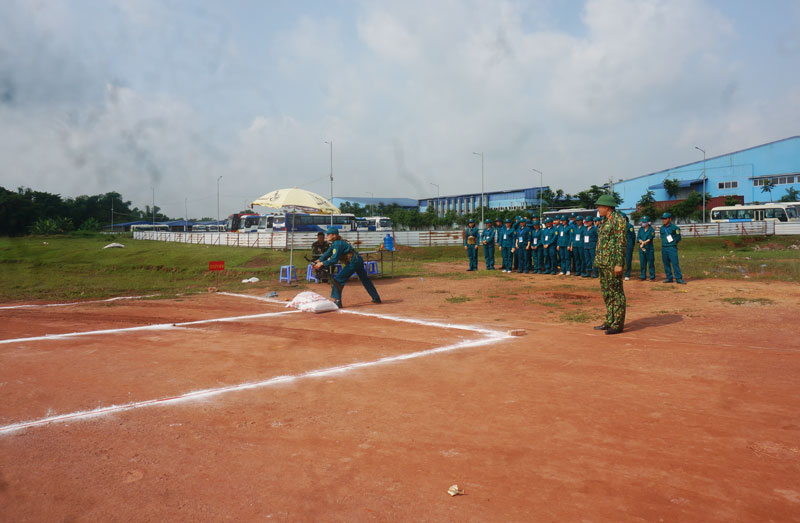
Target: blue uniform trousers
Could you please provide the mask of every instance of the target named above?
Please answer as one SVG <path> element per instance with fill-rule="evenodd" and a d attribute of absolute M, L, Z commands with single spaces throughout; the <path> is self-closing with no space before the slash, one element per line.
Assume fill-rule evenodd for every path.
<path fill-rule="evenodd" d="M 577 276 L 581 275 L 583 271 L 583 247 L 579 245 L 574 247 L 573 248 L 574 270 L 573 274 Z"/>
<path fill-rule="evenodd" d="M 340 284 L 342 288 L 346 285 L 351 275 L 355 272 L 358 276 L 362 284 L 373 300 L 380 300 L 380 297 L 374 285 L 365 271 L 363 260 L 360 255 L 352 258 L 351 262 L 343 267 L 337 274 L 333 276 L 334 280 Z M 337 286 L 333 285 L 331 295 L 334 300 L 340 301 L 342 296 L 340 290 Z"/>
<path fill-rule="evenodd" d="M 596 248 L 597 247 L 593 246 L 589 247 L 584 247 L 584 258 L 583 277 L 598 277 L 598 270 L 594 266 L 594 260 Z"/>
<path fill-rule="evenodd" d="M 558 252 L 555 245 L 551 245 L 546 251 L 547 260 L 549 262 L 549 266 L 548 268 L 546 261 L 546 268 L 545 272 L 548 272 L 551 274 L 557 274 L 558 270 L 557 268 L 558 264 Z M 549 270 L 549 271 L 546 269 L 549 268 Z"/>
<path fill-rule="evenodd" d="M 485 261 L 487 271 L 488 270 L 493 270 L 495 265 L 494 258 L 494 245 L 483 245 L 483 254 Z"/>
<path fill-rule="evenodd" d="M 542 265 L 541 256 L 541 247 L 531 251 L 531 258 L 532 262 L 531 266 L 534 273 L 538 273 L 541 272 L 541 263 Z"/>
<path fill-rule="evenodd" d="M 527 262 L 527 256 L 526 251 L 524 247 L 516 248 L 515 254 L 517 261 L 517 268 L 519 273 L 525 272 L 529 272 L 529 268 Z"/>
<path fill-rule="evenodd" d="M 478 262 L 477 245 L 467 245 L 467 250 L 469 262 L 469 270 L 478 270 Z"/>
<path fill-rule="evenodd" d="M 639 259 L 641 268 L 640 277 L 642 280 L 646 279 L 646 269 L 649 268 L 650 278 L 652 280 L 656 279 L 655 278 L 654 249 L 652 247 L 643 251 L 640 247 L 639 252 Z"/>
<path fill-rule="evenodd" d="M 673 273 L 676 280 L 681 281 L 683 280 L 681 271 L 679 265 L 677 246 L 667 246 L 662 248 L 662 260 L 664 267 L 666 276 L 666 280 L 670 281 L 673 280 Z"/>
<path fill-rule="evenodd" d="M 501 252 L 503 263 L 503 270 L 511 271 L 512 266 L 512 255 L 510 247 L 502 247 Z"/>
<path fill-rule="evenodd" d="M 626 277 L 630 277 L 632 265 L 634 244 L 629 242 L 626 246 L 625 262 L 625 266 L 626 264 L 624 276 Z"/>

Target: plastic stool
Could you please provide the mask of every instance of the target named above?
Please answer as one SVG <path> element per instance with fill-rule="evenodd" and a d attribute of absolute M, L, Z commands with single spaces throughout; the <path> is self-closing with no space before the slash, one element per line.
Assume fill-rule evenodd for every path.
<path fill-rule="evenodd" d="M 319 283 L 319 279 L 315 276 L 313 266 L 313 264 L 308 264 L 306 277 L 306 281 L 314 281 L 318 283 Z"/>
<path fill-rule="evenodd" d="M 287 283 L 291 283 L 291 281 L 296 281 L 298 280 L 296 272 L 296 269 L 294 265 L 288 265 L 286 266 L 281 266 L 280 273 L 279 282 L 287 281 Z"/>
<path fill-rule="evenodd" d="M 376 261 L 367 261 L 369 262 L 365 262 L 365 269 L 368 275 L 375 275 L 379 274 L 378 266 L 378 262 Z"/>

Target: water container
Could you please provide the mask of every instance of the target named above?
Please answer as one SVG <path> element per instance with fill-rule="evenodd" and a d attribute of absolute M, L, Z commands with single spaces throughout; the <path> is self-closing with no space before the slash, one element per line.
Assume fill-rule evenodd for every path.
<path fill-rule="evenodd" d="M 390 251 L 394 251 L 394 242 L 393 238 L 391 234 L 388 234 L 384 237 L 383 242 L 383 248 L 386 250 Z"/>

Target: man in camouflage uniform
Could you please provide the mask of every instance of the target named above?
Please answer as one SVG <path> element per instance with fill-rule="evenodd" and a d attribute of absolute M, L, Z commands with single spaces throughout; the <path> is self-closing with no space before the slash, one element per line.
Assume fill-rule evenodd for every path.
<path fill-rule="evenodd" d="M 598 242 L 595 257 L 595 265 L 599 270 L 601 289 L 607 310 L 605 323 L 594 328 L 598 330 L 605 330 L 605 334 L 617 334 L 623 332 L 626 309 L 626 300 L 623 288 L 623 273 L 625 262 L 625 253 L 627 240 L 626 233 L 626 221 L 620 212 L 615 210 L 617 203 L 611 195 L 602 195 L 597 201 L 598 212 L 604 219 L 600 225 L 598 233 Z"/>

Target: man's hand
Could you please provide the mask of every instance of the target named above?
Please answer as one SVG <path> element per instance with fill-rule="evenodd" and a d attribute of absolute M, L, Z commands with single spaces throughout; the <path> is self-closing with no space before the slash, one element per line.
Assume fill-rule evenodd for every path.
<path fill-rule="evenodd" d="M 465 251 L 469 248 L 465 245 L 464 247 Z"/>
<path fill-rule="evenodd" d="M 321 262 L 317 261 L 316 263 L 315 261 L 313 268 L 316 270 L 320 270 L 325 265 Z"/>
<path fill-rule="evenodd" d="M 623 267 L 618 265 L 614 267 L 614 275 L 617 276 L 621 276 L 623 272 Z"/>

